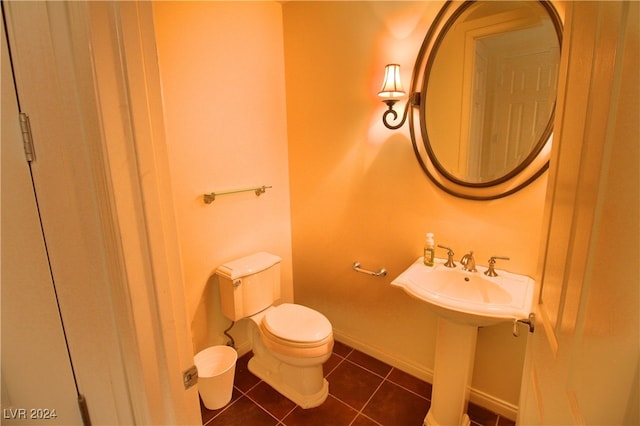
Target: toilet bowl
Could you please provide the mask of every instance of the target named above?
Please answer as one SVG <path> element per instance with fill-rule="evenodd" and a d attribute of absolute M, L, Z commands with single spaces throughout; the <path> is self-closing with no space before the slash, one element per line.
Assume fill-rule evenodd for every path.
<path fill-rule="evenodd" d="M 330 323 L 322 314 L 304 306 L 292 304 L 283 304 L 266 310 L 249 318 L 252 322 L 250 329 L 252 348 L 254 355 L 250 360 L 248 366 L 249 370 L 279 392 L 303 408 L 311 408 L 321 405 L 328 397 L 328 382 L 324 377 L 322 365 L 331 355 L 334 341 Z M 287 327 L 274 329 L 273 318 L 280 320 L 290 317 L 289 325 L 304 324 L 299 315 L 302 310 L 306 313 L 305 318 L 317 321 L 322 327 L 317 327 L 307 324 L 304 329 L 292 330 Z M 284 320 L 279 326 L 284 325 Z"/>
<path fill-rule="evenodd" d="M 274 255 L 262 252 L 229 262 L 219 267 L 216 272 L 219 279 L 222 310 L 224 315 L 234 321 L 242 319 L 250 319 L 249 336 L 253 355 L 248 364 L 249 370 L 276 390 L 303 408 L 311 408 L 322 404 L 328 396 L 328 383 L 323 374 L 322 364 L 328 360 L 331 355 L 334 342 L 331 323 L 324 315 L 308 307 L 291 303 L 273 304 L 280 294 L 280 273 L 279 268 L 280 258 Z"/>

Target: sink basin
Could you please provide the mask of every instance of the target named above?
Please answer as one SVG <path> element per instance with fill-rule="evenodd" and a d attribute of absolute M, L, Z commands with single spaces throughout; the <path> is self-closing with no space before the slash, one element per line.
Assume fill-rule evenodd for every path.
<path fill-rule="evenodd" d="M 463 271 L 461 264 L 452 269 L 444 266 L 445 260 L 436 258 L 436 264 L 432 267 L 424 266 L 421 257 L 391 283 L 403 289 L 407 294 L 424 302 L 439 315 L 455 322 L 478 327 L 490 325 L 505 321 L 528 318 L 532 305 L 534 281 L 529 277 L 498 270 L 499 277 L 488 277 L 482 273 L 488 268 L 477 266 L 478 272 Z"/>

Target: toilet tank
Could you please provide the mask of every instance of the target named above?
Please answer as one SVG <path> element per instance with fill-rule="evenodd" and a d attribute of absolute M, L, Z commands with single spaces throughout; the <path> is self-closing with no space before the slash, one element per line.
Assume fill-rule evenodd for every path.
<path fill-rule="evenodd" d="M 219 281 L 222 312 L 224 316 L 234 321 L 253 315 L 267 308 L 280 297 L 280 267 L 281 257 L 265 252 L 260 252 L 248 256 L 227 262 L 219 267 L 216 271 Z"/>

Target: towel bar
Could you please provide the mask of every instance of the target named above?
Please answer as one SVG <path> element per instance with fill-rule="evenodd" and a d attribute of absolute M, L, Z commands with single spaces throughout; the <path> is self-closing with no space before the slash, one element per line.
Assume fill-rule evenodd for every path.
<path fill-rule="evenodd" d="M 255 192 L 256 196 L 259 196 L 267 191 L 265 190 L 273 187 L 269 186 L 262 185 L 264 186 L 259 187 L 244 189 L 230 191 L 224 192 L 217 192 L 219 193 L 214 192 L 206 194 L 204 194 L 204 202 L 207 204 L 211 204 L 216 198 L 216 196 L 220 196 L 225 195 L 251 191 Z"/>
<path fill-rule="evenodd" d="M 357 272 L 364 273 L 373 276 L 383 277 L 386 276 L 387 272 L 385 268 L 381 268 L 378 272 L 363 269 L 359 266 L 361 266 L 360 262 L 357 261 L 353 263 L 352 268 Z"/>

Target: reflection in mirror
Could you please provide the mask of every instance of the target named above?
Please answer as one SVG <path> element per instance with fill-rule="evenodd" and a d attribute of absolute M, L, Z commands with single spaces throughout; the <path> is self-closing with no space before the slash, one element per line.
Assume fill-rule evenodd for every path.
<path fill-rule="evenodd" d="M 553 111 L 559 60 L 559 44 L 553 24 L 545 10 L 538 2 L 490 2 L 474 3 L 460 15 L 446 33 L 437 51 L 429 76 L 426 95 L 426 115 L 427 131 L 433 154 L 443 171 L 457 180 L 473 183 L 485 183 L 499 179 L 515 169 L 537 149 Z M 446 98 L 446 107 L 441 103 Z"/>
<path fill-rule="evenodd" d="M 561 24 L 551 4 L 535 1 L 499 1 L 495 2 L 464 2 L 441 16 L 442 23 L 438 34 L 432 35 L 431 48 L 421 50 L 429 59 L 419 58 L 416 64 L 423 63 L 422 97 L 425 101 L 420 110 L 420 132 L 428 159 L 419 159 L 428 175 L 437 174 L 457 185 L 469 187 L 487 187 L 503 183 L 517 175 L 536 159 L 551 136 L 560 53 Z M 428 161 L 436 169 L 432 172 L 423 162 Z M 431 42 L 425 38 L 425 45 Z"/>

